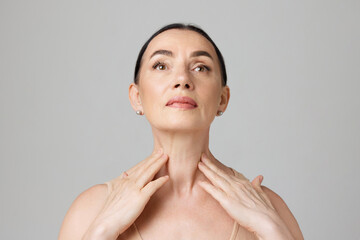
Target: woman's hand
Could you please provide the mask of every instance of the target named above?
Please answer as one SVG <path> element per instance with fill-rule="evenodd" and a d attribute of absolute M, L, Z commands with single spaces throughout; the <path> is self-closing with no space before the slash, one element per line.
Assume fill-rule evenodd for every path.
<path fill-rule="evenodd" d="M 109 192 L 103 208 L 93 222 L 84 236 L 83 239 L 109 239 L 114 240 L 130 226 L 136 220 L 143 210 L 151 197 L 159 188 L 165 184 L 169 177 L 167 175 L 151 181 L 160 169 L 168 160 L 168 156 L 166 155 L 161 150 L 153 154 L 120 176 L 110 181 Z"/>
<path fill-rule="evenodd" d="M 204 181 L 200 182 L 200 186 L 217 200 L 232 218 L 239 224 L 249 231 L 254 233 L 258 238 L 263 240 L 270 239 L 293 239 L 289 231 L 271 203 L 268 197 L 261 188 L 261 184 L 263 177 L 260 175 L 251 182 L 241 174 L 239 173 L 235 176 L 228 174 L 216 166 L 213 161 L 204 154 L 202 154 L 201 160 L 199 163 L 199 168 L 210 181 L 211 183 Z"/>

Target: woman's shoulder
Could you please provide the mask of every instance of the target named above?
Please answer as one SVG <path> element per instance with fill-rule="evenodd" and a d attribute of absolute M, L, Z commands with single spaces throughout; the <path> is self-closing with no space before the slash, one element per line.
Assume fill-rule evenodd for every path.
<path fill-rule="evenodd" d="M 274 208 L 275 208 L 279 215 L 286 225 L 296 239 L 303 239 L 303 236 L 298 223 L 296 219 L 287 205 L 283 199 L 274 191 L 268 187 L 261 185 L 261 187 L 265 194 L 267 195 L 271 202 Z M 232 168 L 228 167 L 233 173 L 234 175 L 243 179 L 246 179 L 250 181 L 250 180 L 243 175 Z"/>
<path fill-rule="evenodd" d="M 105 201 L 107 196 L 108 190 L 107 184 L 97 184 L 80 193 L 77 197 L 73 202 L 66 214 L 60 230 L 59 239 L 81 239 L 84 234 L 97 215 L 100 211 Z"/>
<path fill-rule="evenodd" d="M 275 192 L 269 188 L 265 186 L 261 186 L 262 189 L 269 198 L 273 206 L 276 210 L 281 218 L 284 222 L 292 234 L 295 238 L 296 239 L 304 239 L 298 223 L 296 219 L 287 205 L 283 199 Z"/>
<path fill-rule="evenodd" d="M 104 202 L 107 196 L 108 192 L 108 187 L 107 183 L 102 183 L 104 184 L 97 184 L 87 189 L 78 195 L 76 199 L 74 201 L 70 209 L 73 208 L 78 210 L 85 209 L 90 209 L 86 207 L 91 207 L 94 212 L 97 205 L 102 205 Z"/>

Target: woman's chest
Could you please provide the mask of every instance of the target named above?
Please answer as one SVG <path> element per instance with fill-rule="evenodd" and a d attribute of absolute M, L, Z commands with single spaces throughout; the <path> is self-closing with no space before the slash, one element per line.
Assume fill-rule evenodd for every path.
<path fill-rule="evenodd" d="M 150 201 L 136 221 L 122 239 L 133 240 L 189 240 L 194 239 L 223 240 L 256 239 L 253 234 L 248 231 L 237 224 L 219 204 L 211 199 L 207 199 L 203 204 L 193 204 L 189 201 L 171 203 L 164 201 L 156 201 L 162 204 L 157 204 Z"/>
<path fill-rule="evenodd" d="M 125 232 L 119 236 L 118 240 L 148 240 L 152 239 L 161 240 L 189 240 L 194 239 L 199 240 L 197 239 L 218 240 L 257 240 L 256 236 L 240 226 L 237 226 L 236 231 L 232 230 L 231 235 L 227 232 L 212 232 L 214 231 L 204 232 L 184 231 L 184 228 L 180 228 L 172 230 L 164 226 L 162 230 L 158 232 L 153 231 L 151 236 L 145 235 L 145 237 L 143 232 L 142 235 L 134 224 Z"/>
<path fill-rule="evenodd" d="M 118 239 L 135 240 L 189 240 L 193 239 L 222 240 L 253 240 L 257 239 L 254 235 L 236 223 L 227 215 L 214 215 L 214 213 L 202 216 L 194 212 L 189 216 L 182 214 L 174 215 L 170 213 L 166 216 L 160 216 L 158 215 L 152 219 L 141 217 L 136 220 L 136 222 Z"/>
<path fill-rule="evenodd" d="M 155 209 L 146 209 L 135 222 L 141 235 L 143 240 L 155 239 L 159 240 L 166 239 L 182 240 L 196 239 L 219 240 L 229 239 L 233 230 L 234 221 L 223 209 L 218 206 L 211 205 L 207 203 L 202 206 L 197 205 L 176 203 L 178 204 L 167 205 L 170 207 L 164 207 Z M 224 236 L 228 236 L 225 239 Z"/>

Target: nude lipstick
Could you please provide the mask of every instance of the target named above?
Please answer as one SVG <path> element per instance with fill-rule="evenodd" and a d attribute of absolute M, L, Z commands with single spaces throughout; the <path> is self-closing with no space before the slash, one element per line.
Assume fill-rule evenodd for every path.
<path fill-rule="evenodd" d="M 193 109 L 197 107 L 197 104 L 192 98 L 184 96 L 176 96 L 172 98 L 167 102 L 166 106 L 176 108 L 189 109 Z"/>

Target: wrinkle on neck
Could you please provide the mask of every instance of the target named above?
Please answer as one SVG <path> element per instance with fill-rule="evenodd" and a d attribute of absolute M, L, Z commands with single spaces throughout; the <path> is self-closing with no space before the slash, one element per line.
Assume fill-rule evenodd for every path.
<path fill-rule="evenodd" d="M 198 131 L 184 132 L 173 132 L 159 131 L 153 128 L 154 142 L 154 152 L 161 148 L 163 149 L 165 154 L 169 155 L 169 159 L 166 165 L 162 167 L 155 177 L 156 178 L 166 175 L 170 176 L 169 181 L 161 188 L 166 188 L 166 190 L 177 197 L 185 197 L 194 193 L 193 191 L 197 181 L 207 179 L 198 169 L 198 163 L 200 160 L 201 154 L 204 153 L 209 157 L 213 157 L 209 149 L 209 129 L 205 130 L 203 129 Z"/>

